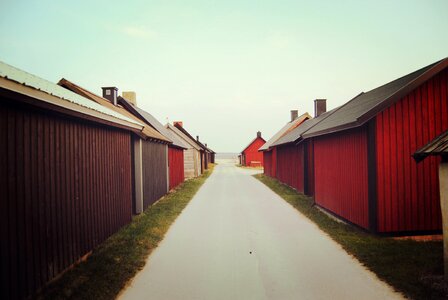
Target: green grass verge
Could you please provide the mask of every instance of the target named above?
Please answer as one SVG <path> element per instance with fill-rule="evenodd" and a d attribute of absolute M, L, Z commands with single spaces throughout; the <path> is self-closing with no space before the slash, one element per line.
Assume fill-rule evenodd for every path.
<path fill-rule="evenodd" d="M 214 165 L 200 177 L 188 180 L 138 216 L 134 217 L 133 221 L 108 239 L 91 254 L 86 261 L 82 262 L 45 288 L 37 298 L 42 299 L 114 299 L 127 283 L 144 265 L 147 257 L 163 238 L 170 226 L 186 206 L 212 172 Z"/>
<path fill-rule="evenodd" d="M 312 199 L 281 183 L 277 180 L 258 173 L 254 177 L 263 183 L 303 214 L 315 223 L 334 240 L 340 244 L 346 251 L 354 256 L 381 279 L 385 281 L 409 298 L 414 299 L 448 299 L 448 291 L 445 284 L 440 280 L 443 273 L 443 246 L 441 241 L 418 242 L 413 240 L 400 240 L 376 236 L 361 230 L 354 226 L 339 222 L 330 217 L 313 205 Z"/>

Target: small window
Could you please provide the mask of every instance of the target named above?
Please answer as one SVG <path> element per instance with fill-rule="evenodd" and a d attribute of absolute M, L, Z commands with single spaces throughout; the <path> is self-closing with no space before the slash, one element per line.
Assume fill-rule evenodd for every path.
<path fill-rule="evenodd" d="M 111 95 L 111 90 L 107 89 L 109 90 L 106 90 L 106 95 L 109 96 Z"/>

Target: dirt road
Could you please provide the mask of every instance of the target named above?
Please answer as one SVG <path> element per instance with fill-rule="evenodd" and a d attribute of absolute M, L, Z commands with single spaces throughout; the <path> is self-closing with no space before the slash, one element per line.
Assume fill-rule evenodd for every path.
<path fill-rule="evenodd" d="M 214 174 L 210 177 L 173 225 L 160 245 L 148 259 L 146 266 L 135 278 L 129 287 L 121 294 L 120 299 L 381 299 L 402 299 L 401 295 L 394 293 L 388 285 L 380 281 L 308 220 L 270 190 L 251 176 L 255 171 L 237 168 L 231 163 L 222 162 L 215 169 Z"/>

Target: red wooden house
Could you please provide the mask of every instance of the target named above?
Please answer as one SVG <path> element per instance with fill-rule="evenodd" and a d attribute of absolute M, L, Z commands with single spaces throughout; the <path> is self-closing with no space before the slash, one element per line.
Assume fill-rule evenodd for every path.
<path fill-rule="evenodd" d="M 370 91 L 359 95 L 334 111 L 302 135 L 303 140 L 312 140 L 314 160 L 314 195 L 316 204 L 336 215 L 363 228 L 380 233 L 399 233 L 441 230 L 441 215 L 439 202 L 437 165 L 440 158 L 430 157 L 418 165 L 412 158 L 412 154 L 427 142 L 448 129 L 448 59 L 444 59 Z"/>
<path fill-rule="evenodd" d="M 266 141 L 262 138 L 260 130 L 259 132 L 258 130 L 257 135 L 241 153 L 240 158 L 240 164 L 244 166 L 263 166 L 263 153 L 258 151 L 258 150 L 262 145 L 266 143 Z"/>
<path fill-rule="evenodd" d="M 291 110 L 291 121 L 284 126 L 258 150 L 263 153 L 264 170 L 264 174 L 273 178 L 277 178 L 277 156 L 278 158 L 277 151 L 278 151 L 277 147 L 271 147 L 275 142 L 288 133 L 293 130 L 305 121 L 311 117 L 307 112 L 298 117 L 298 110 Z"/>

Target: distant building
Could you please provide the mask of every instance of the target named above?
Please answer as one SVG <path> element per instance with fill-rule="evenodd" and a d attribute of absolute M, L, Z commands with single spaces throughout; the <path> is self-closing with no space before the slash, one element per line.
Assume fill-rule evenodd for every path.
<path fill-rule="evenodd" d="M 256 137 L 250 142 L 248 146 L 245 147 L 239 156 L 240 164 L 244 166 L 248 166 L 255 167 L 263 166 L 263 153 L 258 151 L 258 150 L 262 145 L 266 143 L 266 141 L 262 138 L 261 133 L 262 132 L 258 131 Z"/>

